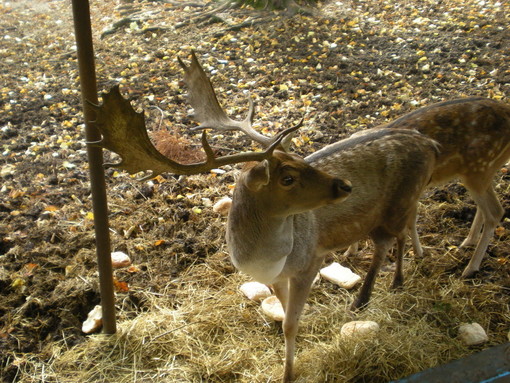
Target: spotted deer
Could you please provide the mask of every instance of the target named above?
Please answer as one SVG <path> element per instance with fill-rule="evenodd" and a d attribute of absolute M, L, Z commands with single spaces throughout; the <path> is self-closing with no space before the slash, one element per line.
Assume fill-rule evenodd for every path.
<path fill-rule="evenodd" d="M 185 72 L 184 79 L 189 89 L 189 99 L 201 128 L 240 130 L 267 148 L 262 152 L 241 153 L 216 159 L 203 130 L 202 142 L 207 158 L 203 163 L 184 165 L 162 156 L 149 141 L 142 113 L 136 113 L 120 93 L 118 87 L 103 96 L 103 104 L 97 107 L 97 125 L 102 135 L 100 145 L 119 154 L 123 160 L 115 166 L 133 173 L 143 170 L 152 170 L 151 177 L 165 171 L 181 174 L 196 174 L 227 164 L 246 162 L 238 177 L 228 218 L 226 233 L 227 245 L 231 260 L 238 269 L 260 282 L 271 286 L 282 304 L 285 312 L 283 327 L 285 343 L 284 383 L 293 381 L 295 345 L 299 319 L 312 284 L 327 253 L 333 250 L 346 248 L 352 243 L 368 236 L 374 241 L 375 249 L 371 265 L 358 295 L 352 306 L 355 310 L 367 304 L 379 269 L 393 243 L 397 238 L 397 257 L 401 266 L 407 224 L 416 216 L 417 201 L 430 180 L 437 156 L 436 142 L 416 131 L 405 129 L 376 129 L 360 137 L 349 138 L 330 145 L 304 158 L 282 150 L 282 143 L 299 125 L 288 129 L 272 138 L 265 137 L 252 128 L 253 104 L 245 121 L 236 121 L 229 118 L 219 104 L 211 84 L 194 54 L 189 67 L 178 59 Z M 395 273 L 394 286 L 402 283 L 402 270 L 400 266 Z"/>
<path fill-rule="evenodd" d="M 437 186 L 455 179 L 460 179 L 477 205 L 476 214 L 467 238 L 462 242 L 461 247 L 476 246 L 473 254 L 462 274 L 463 277 L 471 277 L 478 271 L 496 227 L 505 214 L 493 187 L 493 180 L 496 173 L 510 158 L 510 105 L 490 99 L 479 97 L 471 97 L 437 103 L 416 110 L 378 128 L 381 129 L 411 129 L 416 130 L 438 142 L 440 151 L 429 185 Z M 416 226 L 416 218 L 410 221 L 410 232 L 415 253 L 420 256 L 422 252 Z M 347 254 L 355 254 L 358 244 L 352 244 Z"/>

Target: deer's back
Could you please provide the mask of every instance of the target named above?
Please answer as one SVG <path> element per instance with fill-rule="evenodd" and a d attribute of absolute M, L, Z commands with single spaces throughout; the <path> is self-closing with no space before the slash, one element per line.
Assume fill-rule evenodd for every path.
<path fill-rule="evenodd" d="M 483 182 L 489 182 L 495 172 L 510 156 L 510 106 L 504 103 L 482 97 L 474 97 L 437 103 L 414 111 L 384 126 L 385 128 L 415 129 L 440 143 L 440 155 L 433 176 L 432 183 L 440 183 L 455 178 L 464 178 L 468 177 L 479 179 Z"/>
<path fill-rule="evenodd" d="M 414 131 L 409 130 L 375 129 L 367 131 L 364 135 L 346 139 L 328 146 L 304 159 L 314 166 L 334 176 L 349 180 L 352 184 L 352 194 L 343 202 L 314 210 L 320 233 L 319 244 L 326 250 L 345 247 L 355 241 L 365 237 L 375 230 L 383 230 L 395 236 L 404 228 L 408 217 L 425 187 L 429 181 L 437 153 L 436 142 Z"/>

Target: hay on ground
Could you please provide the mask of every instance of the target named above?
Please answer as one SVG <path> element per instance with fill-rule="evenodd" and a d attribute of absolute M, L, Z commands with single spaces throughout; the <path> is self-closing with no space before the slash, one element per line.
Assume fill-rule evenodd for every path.
<path fill-rule="evenodd" d="M 280 325 L 264 318 L 258 304 L 248 301 L 237 289 L 248 278 L 238 273 L 228 275 L 224 269 L 228 261 L 223 253 L 217 253 L 204 263 L 191 266 L 178 280 L 174 299 L 152 296 L 152 310 L 127 320 L 120 320 L 118 334 L 111 336 L 91 335 L 86 343 L 70 348 L 63 344 L 54 349 L 52 361 L 31 370 L 21 381 L 25 382 L 38 380 L 33 376 L 45 375 L 45 381 L 86 382 L 277 382 L 282 376 L 283 338 Z M 466 347 L 457 338 L 457 328 L 463 322 L 477 321 L 487 330 L 492 344 L 503 343 L 510 318 L 508 308 L 502 304 L 503 287 L 489 283 L 479 286 L 463 281 L 452 275 L 425 275 L 430 259 L 407 259 L 405 288 L 394 292 L 388 291 L 392 275 L 383 273 L 378 280 L 371 303 L 356 319 L 377 321 L 382 328 L 375 339 L 345 340 L 340 335 L 341 325 L 353 319 L 346 308 L 355 294 L 335 287 L 322 279 L 312 292 L 302 320 L 298 340 L 297 365 L 298 382 L 387 382 L 474 353 L 476 349 Z"/>

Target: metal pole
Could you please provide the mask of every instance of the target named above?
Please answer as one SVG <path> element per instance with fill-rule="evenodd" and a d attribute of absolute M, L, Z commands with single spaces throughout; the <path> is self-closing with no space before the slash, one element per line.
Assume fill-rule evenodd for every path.
<path fill-rule="evenodd" d="M 109 231 L 108 212 L 103 164 L 102 149 L 88 144 L 87 148 L 93 205 L 93 209 L 100 285 L 101 302 L 103 319 L 103 332 L 107 334 L 114 334 L 116 330 L 115 305 Z M 101 137 L 93 122 L 95 118 L 95 113 L 87 102 L 98 104 L 96 79 L 89 4 L 89 0 L 72 0 L 73 15 L 74 21 L 82 99 L 85 122 L 85 134 L 87 142 L 98 141 Z"/>

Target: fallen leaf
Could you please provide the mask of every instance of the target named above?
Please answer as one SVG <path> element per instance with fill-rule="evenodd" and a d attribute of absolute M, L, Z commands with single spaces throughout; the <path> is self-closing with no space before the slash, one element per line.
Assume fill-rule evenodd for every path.
<path fill-rule="evenodd" d="M 25 284 L 26 283 L 24 279 L 20 278 L 15 278 L 11 284 L 11 287 L 15 289 L 17 289 L 22 288 Z"/>
<path fill-rule="evenodd" d="M 9 197 L 15 199 L 21 197 L 25 195 L 25 192 L 21 190 L 15 189 L 14 189 L 9 192 Z"/>
<path fill-rule="evenodd" d="M 23 272 L 24 276 L 28 276 L 26 277 L 33 275 L 33 271 L 40 265 L 33 263 L 26 263 L 23 268 Z"/>
<path fill-rule="evenodd" d="M 129 286 L 127 282 L 119 281 L 115 278 L 114 279 L 114 286 L 116 291 L 119 292 L 128 292 L 129 290 Z"/>
<path fill-rule="evenodd" d="M 139 267 L 135 265 L 132 265 L 126 270 L 130 273 L 136 273 L 141 271 Z"/>

